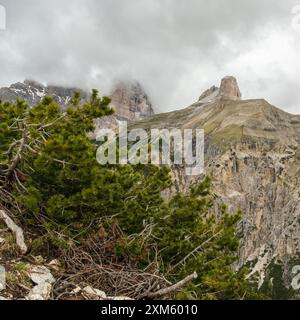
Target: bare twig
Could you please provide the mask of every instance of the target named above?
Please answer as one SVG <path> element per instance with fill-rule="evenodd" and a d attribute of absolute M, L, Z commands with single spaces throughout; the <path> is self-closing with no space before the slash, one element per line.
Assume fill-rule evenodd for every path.
<path fill-rule="evenodd" d="M 147 298 L 152 299 L 158 298 L 166 296 L 170 296 L 169 295 L 179 291 L 180 290 L 184 287 L 190 282 L 198 278 L 198 275 L 195 271 L 194 273 L 188 276 L 182 280 L 175 284 L 167 288 L 165 288 L 153 293 L 149 293 L 147 296 Z"/>
<path fill-rule="evenodd" d="M 223 231 L 224 230 L 221 230 L 215 234 L 205 241 L 198 246 L 192 251 L 188 254 L 180 261 L 172 267 L 172 270 L 176 269 L 178 266 L 184 264 L 189 258 L 193 256 L 201 250 L 202 250 L 204 246 L 220 235 Z"/>

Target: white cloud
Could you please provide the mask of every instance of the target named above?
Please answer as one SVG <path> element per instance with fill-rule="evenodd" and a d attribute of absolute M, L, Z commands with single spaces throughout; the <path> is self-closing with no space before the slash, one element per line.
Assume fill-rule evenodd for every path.
<path fill-rule="evenodd" d="M 0 33 L 0 85 L 5 85 L 31 77 L 43 82 L 88 88 L 97 87 L 102 92 L 107 92 L 114 81 L 119 78 L 131 78 L 139 80 L 146 88 L 159 111 L 167 111 L 183 107 L 195 101 L 203 90 L 214 84 L 218 85 L 221 77 L 228 74 L 237 76 L 245 97 L 253 98 L 262 97 L 290 112 L 299 113 L 300 97 L 297 83 L 299 74 L 300 62 L 297 58 L 299 51 L 300 35 L 291 25 L 294 0 L 281 1 L 263 0 L 242 1 L 238 0 L 191 0 L 187 1 L 169 0 L 71 0 L 0 0 L 7 10 L 7 31 Z"/>

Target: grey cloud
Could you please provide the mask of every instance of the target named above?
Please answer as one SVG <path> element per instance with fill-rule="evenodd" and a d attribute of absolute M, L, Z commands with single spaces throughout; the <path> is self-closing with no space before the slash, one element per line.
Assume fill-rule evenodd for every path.
<path fill-rule="evenodd" d="M 5 85 L 31 77 L 43 82 L 62 85 L 79 86 L 85 88 L 97 87 L 106 94 L 116 79 L 122 78 L 137 79 L 145 86 L 159 111 L 167 111 L 185 106 L 193 102 L 207 86 L 217 84 L 222 76 L 229 74 L 236 75 L 247 98 L 265 97 L 290 112 L 299 113 L 300 99 L 295 69 L 300 71 L 300 63 L 295 58 L 295 54 L 299 48 L 300 34 L 291 29 L 291 8 L 298 1 L 251 0 L 216 0 L 208 1 L 191 0 L 185 1 L 171 0 L 44 0 L 0 0 L 1 4 L 7 8 L 7 31 L 0 33 L 0 85 Z M 281 56 L 279 51 L 283 40 L 289 38 L 290 51 Z M 278 32 L 278 43 L 267 40 Z M 269 47 L 264 48 L 268 55 L 256 48 L 263 47 L 265 42 Z"/>

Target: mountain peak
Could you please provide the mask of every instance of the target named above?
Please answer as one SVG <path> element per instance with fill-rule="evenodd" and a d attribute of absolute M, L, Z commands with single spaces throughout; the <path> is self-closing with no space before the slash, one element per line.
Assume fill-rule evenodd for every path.
<path fill-rule="evenodd" d="M 42 87 L 40 88 L 46 87 L 43 84 L 35 80 L 31 79 L 25 79 L 23 83 L 23 84 L 28 86 L 31 87 Z"/>
<path fill-rule="evenodd" d="M 241 100 L 242 95 L 238 85 L 237 79 L 235 77 L 231 76 L 225 76 L 221 81 L 220 87 L 213 86 L 209 89 L 203 92 L 199 99 L 199 102 L 204 103 L 212 102 L 217 100 L 224 99 L 237 100 Z"/>
<path fill-rule="evenodd" d="M 242 95 L 241 94 L 236 78 L 232 76 L 225 76 L 221 81 L 219 96 L 235 100 L 241 100 Z"/>
<path fill-rule="evenodd" d="M 114 87 L 111 95 L 112 101 L 112 105 L 118 115 L 128 120 L 136 120 L 145 118 L 154 114 L 153 108 L 150 100 L 148 96 L 143 88 L 139 82 L 119 81 Z"/>
<path fill-rule="evenodd" d="M 82 90 L 74 88 L 67 88 L 55 86 L 45 85 L 37 81 L 31 79 L 27 79 L 22 82 L 15 83 L 8 87 L 0 88 L 0 100 L 5 101 L 13 102 L 19 99 L 25 100 L 28 104 L 33 105 L 40 103 L 42 99 L 46 96 L 52 97 L 59 106 L 63 109 L 68 106 L 70 98 L 74 95 L 75 91 L 80 91 L 82 99 L 85 100 L 88 95 Z"/>

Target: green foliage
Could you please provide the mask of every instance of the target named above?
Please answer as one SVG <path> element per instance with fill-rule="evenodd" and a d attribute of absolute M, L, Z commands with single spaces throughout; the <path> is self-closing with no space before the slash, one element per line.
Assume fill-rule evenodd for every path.
<path fill-rule="evenodd" d="M 116 242 L 114 249 L 116 257 L 131 256 L 143 269 L 151 260 L 156 259 L 159 263 L 161 271 L 174 282 L 179 281 L 186 276 L 196 271 L 199 277 L 176 297 L 178 298 L 201 299 L 233 299 L 256 298 L 245 280 L 246 270 L 234 271 L 232 265 L 236 262 L 239 242 L 235 232 L 241 213 L 229 214 L 224 205 L 220 210 L 216 210 L 210 190 L 211 182 L 209 177 L 192 188 L 189 195 L 177 194 L 168 202 L 162 198 L 161 192 L 172 185 L 168 167 L 159 168 L 151 165 L 122 166 L 118 165 L 100 166 L 96 160 L 96 146 L 88 137 L 88 133 L 94 129 L 93 119 L 113 113 L 109 106 L 110 98 L 98 98 L 98 92 L 94 90 L 89 101 L 81 104 L 79 92 L 70 100 L 71 104 L 63 115 L 54 101 L 47 96 L 38 106 L 30 107 L 19 100 L 16 104 L 0 103 L 0 173 L 5 177 L 5 170 L 21 150 L 22 156 L 18 158 L 15 177 L 7 176 L 2 185 L 11 191 L 22 210 L 22 217 L 28 226 L 38 234 L 32 245 L 34 252 L 46 245 L 56 248 L 63 249 L 94 234 L 106 218 L 114 217 L 112 221 L 122 228 L 123 237 Z M 24 145 L 20 143 L 13 146 L 16 141 L 25 141 Z M 1 199 L 1 205 L 10 205 Z"/>
<path fill-rule="evenodd" d="M 284 281 L 283 270 L 283 266 L 281 263 L 277 263 L 273 260 L 268 267 L 266 271 L 266 276 L 263 284 L 260 290 L 261 293 L 271 297 L 273 301 L 274 300 L 288 300 L 293 297 L 292 296 L 292 291 L 285 286 Z"/>
<path fill-rule="evenodd" d="M 195 271 L 198 273 L 198 279 L 188 289 L 185 293 L 181 293 L 180 297 L 189 297 L 193 296 L 196 299 L 221 299 L 248 298 L 253 297 L 253 293 L 245 281 L 245 269 L 235 272 L 232 267 L 233 263 L 237 260 L 237 254 L 239 246 L 239 241 L 235 232 L 237 224 L 241 217 L 241 213 L 232 214 L 228 214 L 224 205 L 219 212 L 213 212 L 214 203 L 210 194 L 211 179 L 207 177 L 203 182 L 191 189 L 190 195 L 176 194 L 169 204 L 169 214 L 161 223 L 155 235 L 160 239 L 159 246 L 165 265 L 171 270 L 165 270 L 169 273 L 174 275 L 174 279 L 177 280 Z"/>

